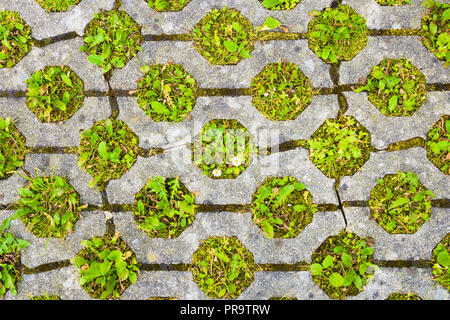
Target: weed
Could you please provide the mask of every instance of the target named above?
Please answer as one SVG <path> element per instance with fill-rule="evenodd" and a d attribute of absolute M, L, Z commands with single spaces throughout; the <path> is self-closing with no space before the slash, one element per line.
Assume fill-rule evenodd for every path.
<path fill-rule="evenodd" d="M 116 299 L 132 284 L 136 282 L 139 271 L 139 265 L 135 255 L 124 241 L 120 238 L 118 232 L 113 236 L 95 237 L 90 240 L 82 241 L 84 249 L 79 252 L 77 256 L 71 259 L 71 263 L 75 264 L 81 276 L 80 280 L 80 284 L 93 298 L 108 299 Z"/>
<path fill-rule="evenodd" d="M 450 115 L 446 115 L 441 117 L 439 121 L 434 124 L 427 134 L 428 138 L 427 145 L 427 155 L 430 161 L 434 163 L 444 174 L 449 175 L 450 173 Z"/>
<path fill-rule="evenodd" d="M 309 140 L 310 158 L 314 165 L 320 169 L 327 177 L 333 178 L 337 178 L 341 176 L 352 175 L 362 167 L 365 162 L 369 159 L 371 147 L 371 142 L 370 133 L 355 119 L 350 116 L 343 116 L 336 119 L 327 119 L 323 125 L 311 136 L 311 140 Z"/>
<path fill-rule="evenodd" d="M 210 10 L 208 14 L 194 27 L 191 34 L 197 51 L 208 60 L 211 64 L 220 65 L 237 64 L 241 59 L 250 57 L 250 53 L 253 49 L 254 45 L 254 39 L 255 35 L 253 31 L 253 27 L 251 23 L 235 9 L 228 9 L 225 7 L 222 9 L 216 9 Z"/>
<path fill-rule="evenodd" d="M 64 177 L 54 176 L 53 173 L 49 176 L 26 177 L 29 181 L 27 187 L 19 189 L 20 198 L 18 201 L 18 207 L 16 214 L 26 224 L 28 229 L 37 237 L 53 238 L 64 238 L 69 234 L 73 232 L 73 226 L 79 219 L 81 210 L 88 206 L 80 204 L 80 198 L 77 193 Z"/>
<path fill-rule="evenodd" d="M 250 163 L 252 155 L 256 153 L 256 148 L 253 141 L 253 138 L 246 128 L 240 124 L 237 120 L 221 119 L 217 119 L 209 122 L 203 127 L 201 134 L 196 137 L 196 140 L 192 146 L 192 156 L 193 162 L 203 170 L 203 174 L 207 175 L 211 178 L 222 179 L 236 178 L 240 174 L 247 168 Z"/>
<path fill-rule="evenodd" d="M 326 239 L 318 249 L 313 253 L 312 258 L 311 273 L 314 282 L 319 285 L 330 298 L 337 299 L 342 299 L 348 296 L 356 295 L 362 291 L 368 280 L 373 277 L 373 272 L 377 267 L 373 262 L 373 248 L 368 245 L 369 239 L 365 238 L 360 238 L 355 234 L 344 231 L 342 231 L 336 236 L 332 236 Z"/>
<path fill-rule="evenodd" d="M 61 300 L 60 296 L 52 296 L 45 294 L 46 295 L 35 296 L 31 297 L 31 300 L 37 300 L 35 301 L 44 300 Z"/>
<path fill-rule="evenodd" d="M 41 6 L 43 8 L 47 11 L 50 12 L 62 12 L 67 11 L 70 7 L 78 4 L 81 0 L 36 0 Z"/>
<path fill-rule="evenodd" d="M 409 4 L 412 4 L 411 0 L 376 0 L 378 4 L 382 5 L 383 6 L 401 6 Z"/>
<path fill-rule="evenodd" d="M 0 69 L 5 67 L 10 68 L 14 67 L 31 49 L 33 44 L 33 41 L 31 37 L 31 29 L 20 16 L 17 12 L 5 10 L 0 10 L 0 38 L 2 39 L 0 42 Z"/>
<path fill-rule="evenodd" d="M 182 66 L 178 64 L 165 64 L 140 67 L 145 76 L 138 82 L 137 98 L 139 106 L 143 109 L 150 118 L 155 121 L 161 121 L 180 122 L 185 119 L 196 103 L 198 87 L 194 78 L 184 70 Z"/>
<path fill-rule="evenodd" d="M 85 131 L 81 135 L 79 150 L 78 149 L 79 157 L 78 165 L 85 168 L 93 177 L 89 184 L 92 187 L 97 187 L 100 189 L 104 189 L 106 182 L 112 179 L 119 179 L 125 172 L 129 170 L 136 160 L 139 149 L 138 138 L 129 128 L 125 123 L 119 120 L 111 119 L 98 121 L 93 127 Z"/>
<path fill-rule="evenodd" d="M 449 49 L 450 41 L 450 4 L 446 3 L 442 3 L 434 0 L 424 0 L 423 5 L 430 10 L 422 19 L 422 28 L 424 32 L 422 40 L 423 44 L 439 59 L 445 61 L 445 66 L 450 65 L 450 53 Z"/>
<path fill-rule="evenodd" d="M 450 233 L 448 233 L 441 242 L 437 244 L 437 245 L 433 251 L 432 258 L 433 268 L 432 266 L 433 279 L 439 283 L 450 292 L 450 253 L 449 255 L 450 249 Z"/>
<path fill-rule="evenodd" d="M 140 46 L 143 41 L 143 37 L 141 34 L 141 27 L 124 11 L 120 11 L 115 9 L 111 11 L 104 11 L 94 14 L 94 18 L 85 29 L 84 44 L 80 49 L 88 54 L 88 61 L 102 68 L 104 74 L 113 68 L 123 68 L 129 60 L 137 55 L 137 52 L 142 50 Z"/>
<path fill-rule="evenodd" d="M 264 182 L 258 189 L 253 196 L 251 209 L 253 213 L 253 221 L 262 229 L 267 238 L 291 238 L 295 237 L 312 221 L 314 213 L 317 211 L 317 207 L 312 202 L 312 195 L 306 188 L 306 186 L 291 177 L 283 177 L 281 178 L 267 178 Z"/>
<path fill-rule="evenodd" d="M 150 237 L 167 238 L 176 238 L 194 221 L 196 205 L 194 203 L 194 197 L 180 181 L 178 177 L 169 179 L 162 177 L 154 177 L 148 181 L 144 187 L 135 197 L 135 202 L 133 206 L 134 216 L 139 228 L 145 231 Z"/>
<path fill-rule="evenodd" d="M 373 68 L 367 79 L 368 84 L 355 90 L 356 92 L 367 91 L 369 100 L 386 116 L 410 116 L 427 100 L 426 83 L 426 79 L 424 75 L 406 59 L 385 59 L 378 65 Z"/>
<path fill-rule="evenodd" d="M 367 44 L 367 29 L 365 19 L 360 16 L 348 5 L 339 5 L 333 8 L 327 8 L 321 12 L 317 11 L 311 11 L 314 18 L 309 24 L 308 31 L 309 47 L 314 52 L 323 60 L 328 63 L 337 63 L 340 61 L 353 59 Z"/>
<path fill-rule="evenodd" d="M 389 295 L 389 297 L 385 300 L 422 300 L 422 298 L 416 294 L 408 293 L 393 293 Z"/>
<path fill-rule="evenodd" d="M 395 234 L 404 234 L 415 233 L 420 227 L 424 223 L 430 219 L 432 206 L 431 205 L 431 200 L 434 196 L 433 192 L 427 190 L 419 180 L 416 174 L 409 172 L 399 172 L 396 174 L 388 174 L 383 178 L 378 180 L 377 184 L 371 191 L 371 196 L 369 201 L 369 205 L 372 217 L 376 220 L 379 225 L 384 228 L 387 232 Z"/>
<path fill-rule="evenodd" d="M 65 121 L 78 111 L 77 110 L 83 106 L 84 96 L 83 92 L 84 86 L 82 81 L 71 68 L 64 66 L 48 66 L 36 72 L 26 82 L 28 83 L 27 94 L 27 104 L 31 111 L 43 122 L 56 122 Z"/>
<path fill-rule="evenodd" d="M 295 120 L 301 113 L 311 102 L 312 92 L 310 80 L 304 75 L 297 65 L 290 63 L 280 62 L 278 63 L 272 63 L 266 66 L 252 81 L 251 86 L 252 102 L 255 107 L 271 120 Z"/>
<path fill-rule="evenodd" d="M 13 171 L 22 166 L 26 154 L 25 139 L 22 135 L 17 129 L 11 121 L 9 117 L 5 119 L 0 118 L 0 180 L 8 178 L 13 172 Z"/>
<path fill-rule="evenodd" d="M 179 11 L 183 9 L 190 1 L 191 0 L 148 0 L 147 2 L 149 7 L 150 7 L 158 11 L 166 12 L 170 12 Z"/>
<path fill-rule="evenodd" d="M 205 293 L 209 297 L 231 299 L 238 297 L 254 280 L 254 273 L 258 267 L 254 262 L 253 255 L 236 237 L 211 237 L 200 243 L 199 249 L 194 254 L 192 271 L 194 280 Z"/>
<path fill-rule="evenodd" d="M 294 8 L 301 0 L 259 0 L 265 8 L 272 10 L 289 10 Z"/>

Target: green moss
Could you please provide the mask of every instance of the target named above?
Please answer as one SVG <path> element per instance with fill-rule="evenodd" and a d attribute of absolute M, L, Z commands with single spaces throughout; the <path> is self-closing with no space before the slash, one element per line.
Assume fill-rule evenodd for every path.
<path fill-rule="evenodd" d="M 250 53 L 253 49 L 254 45 L 254 39 L 256 35 L 253 30 L 253 25 L 235 9 L 228 9 L 225 7 L 222 9 L 216 9 L 210 10 L 208 14 L 196 25 L 192 31 L 192 36 L 195 47 L 199 53 L 207 59 L 211 64 L 220 65 L 237 64 L 241 59 L 250 57 Z"/>
<path fill-rule="evenodd" d="M 449 175 L 450 173 L 450 115 L 446 115 L 441 117 L 439 121 L 435 123 L 429 131 L 427 135 L 428 138 L 426 147 L 427 151 L 427 155 L 428 159 L 438 167 L 444 174 Z"/>
<path fill-rule="evenodd" d="M 294 8 L 301 0 L 259 0 L 263 6 L 267 9 L 272 10 L 289 10 Z"/>
<path fill-rule="evenodd" d="M 150 118 L 155 121 L 162 121 L 179 122 L 183 121 L 192 110 L 197 100 L 197 92 L 198 86 L 194 78 L 179 64 L 168 64 L 164 65 L 156 65 L 140 67 L 143 72 L 144 76 L 138 83 L 137 97 L 139 106 L 143 109 Z"/>
<path fill-rule="evenodd" d="M 67 120 L 83 106 L 84 96 L 84 86 L 82 81 L 72 69 L 67 66 L 48 66 L 31 75 L 31 78 L 27 80 L 27 104 L 31 111 L 43 122 L 58 122 Z"/>
<path fill-rule="evenodd" d="M 294 238 L 312 221 L 314 213 L 318 210 L 312 201 L 312 194 L 307 190 L 305 186 L 292 177 L 284 177 L 282 178 L 267 178 L 264 182 L 257 190 L 253 196 L 251 209 L 253 220 L 260 228 L 268 238 Z"/>
<path fill-rule="evenodd" d="M 357 172 L 370 157 L 371 143 L 370 133 L 355 119 L 350 116 L 343 116 L 336 119 L 327 119 L 323 125 L 312 135 L 309 142 L 310 154 L 310 158 L 314 165 L 322 171 L 327 176 L 331 178 L 335 178 L 352 175 Z"/>
<path fill-rule="evenodd" d="M 433 251 L 432 258 L 433 268 L 432 266 L 433 279 L 438 283 L 442 285 L 448 291 L 450 291 L 450 233 L 448 233 L 441 242 L 437 245 Z"/>
<path fill-rule="evenodd" d="M 105 184 L 111 179 L 118 179 L 127 171 L 128 171 L 135 162 L 139 151 L 139 139 L 123 121 L 112 119 L 98 121 L 93 127 L 81 133 L 80 145 L 78 150 L 79 156 L 78 165 L 86 169 L 93 177 L 89 184 L 92 187 L 96 186 L 101 189 L 105 189 Z"/>
<path fill-rule="evenodd" d="M 31 297 L 31 300 L 37 300 L 35 301 L 44 300 L 61 300 L 60 296 L 52 296 L 45 294 L 46 295 L 35 296 Z"/>
<path fill-rule="evenodd" d="M 245 248 L 245 246 L 235 237 L 211 237 L 200 243 L 199 249 L 194 254 L 192 271 L 194 280 L 199 286 L 201 290 L 205 292 L 207 296 L 214 298 L 219 298 L 232 299 L 237 297 L 254 281 L 254 273 L 257 269 L 257 265 L 254 262 L 253 254 Z"/>
<path fill-rule="evenodd" d="M 385 300 L 422 300 L 422 298 L 416 294 L 408 293 L 393 293 L 389 295 L 389 297 Z"/>
<path fill-rule="evenodd" d="M 385 116 L 410 116 L 427 100 L 426 79 L 422 72 L 412 65 L 408 59 L 385 59 L 378 65 L 373 68 L 367 79 L 367 85 L 354 90 L 360 92 L 365 90 L 368 91 L 368 98 Z"/>
<path fill-rule="evenodd" d="M 255 107 L 271 120 L 295 120 L 301 113 L 311 102 L 311 98 L 313 94 L 310 81 L 302 72 L 297 65 L 290 63 L 281 62 L 268 64 L 252 81 L 251 86 L 252 102 Z"/>
<path fill-rule="evenodd" d="M 11 121 L 9 117 L 5 119 L 0 118 L 0 180 L 6 179 L 18 168 L 22 166 L 25 158 L 26 150 L 26 142 L 24 137 L 17 129 Z"/>
<path fill-rule="evenodd" d="M 412 4 L 411 0 L 376 0 L 378 4 L 382 5 L 383 6 L 401 6 L 409 4 Z"/>
<path fill-rule="evenodd" d="M 64 238 L 69 234 L 73 232 L 73 226 L 79 219 L 81 210 L 88 206 L 80 204 L 80 198 L 78 194 L 68 182 L 65 178 L 58 176 L 39 176 L 32 178 L 28 178 L 29 181 L 27 187 L 19 189 L 20 198 L 18 201 L 18 208 L 16 213 L 26 225 L 28 230 L 32 232 L 35 236 L 48 238 L 52 237 L 57 238 Z"/>
<path fill-rule="evenodd" d="M 378 180 L 377 185 L 371 190 L 369 204 L 371 215 L 380 226 L 384 228 L 387 232 L 395 234 L 408 234 L 415 233 L 424 223 L 430 219 L 432 206 L 431 199 L 434 195 L 431 191 L 427 190 L 419 180 L 416 174 L 409 172 L 399 172 L 396 174 L 388 174 L 383 178 Z"/>
<path fill-rule="evenodd" d="M 253 141 L 253 138 L 246 128 L 236 120 L 222 119 L 216 119 L 207 123 L 203 128 L 201 133 L 195 138 L 195 142 L 192 146 L 192 159 L 194 163 L 202 169 L 204 174 L 214 179 L 234 179 L 239 175 L 247 168 L 251 161 L 252 155 L 256 153 L 256 148 Z"/>
<path fill-rule="evenodd" d="M 109 11 L 104 11 L 94 14 L 94 18 L 85 29 L 84 43 L 86 44 L 79 49 L 87 53 L 89 62 L 97 65 L 102 68 L 104 74 L 113 68 L 123 68 L 127 62 L 137 55 L 137 52 L 141 50 L 140 46 L 143 41 L 143 37 L 141 34 L 141 28 L 125 11 L 115 10 Z"/>
<path fill-rule="evenodd" d="M 414 147 L 426 147 L 426 140 L 421 137 L 413 137 L 415 138 L 408 139 L 404 141 L 400 141 L 392 144 L 388 146 L 387 151 L 394 151 L 405 150 Z"/>
<path fill-rule="evenodd" d="M 151 297 L 147 300 L 179 300 L 179 298 L 175 297 Z"/>
<path fill-rule="evenodd" d="M 277 300 L 292 301 L 298 300 L 297 298 L 293 297 L 284 296 L 282 297 L 272 297 L 267 300 Z"/>
<path fill-rule="evenodd" d="M 363 290 L 368 281 L 373 277 L 373 272 L 376 267 L 373 263 L 373 248 L 369 246 L 369 239 L 357 237 L 359 236 L 342 230 L 337 236 L 332 236 L 326 239 L 312 255 L 311 273 L 314 282 L 321 287 L 324 292 L 331 298 L 336 299 L 343 299 L 347 296 L 352 296 L 356 295 Z"/>
<path fill-rule="evenodd" d="M 308 31 L 309 45 L 310 49 L 314 52 L 323 60 L 328 63 L 337 63 L 344 60 L 348 61 L 354 58 L 367 44 L 367 29 L 365 19 L 360 16 L 348 5 L 339 5 L 333 8 L 327 8 L 321 12 L 317 11 L 311 13 L 316 16 L 309 24 Z"/>
<path fill-rule="evenodd" d="M 194 197 L 180 181 L 178 177 L 174 178 L 155 177 L 148 180 L 146 184 L 135 197 L 135 202 L 133 206 L 134 217 L 140 229 L 144 230 L 150 237 L 167 238 L 176 238 L 194 221 L 196 205 L 194 203 Z"/>
<path fill-rule="evenodd" d="M 70 7 L 78 4 L 81 0 L 36 0 L 41 6 L 43 8 L 47 11 L 50 12 L 60 12 L 67 11 Z"/>
<path fill-rule="evenodd" d="M 31 35 L 31 29 L 27 23 L 23 20 L 17 12 L 5 10 L 0 10 L 0 37 L 2 40 L 0 43 L 0 68 L 12 68 L 31 50 L 33 43 Z"/>
<path fill-rule="evenodd" d="M 81 241 L 84 249 L 79 252 L 76 257 L 70 261 L 76 265 L 81 277 L 80 284 L 85 290 L 89 294 L 94 298 L 107 299 L 117 299 L 132 284 L 137 280 L 137 275 L 139 272 L 139 266 L 136 256 L 128 246 L 125 241 L 120 238 L 118 233 L 112 236 L 95 237 L 87 241 Z"/>
<path fill-rule="evenodd" d="M 434 0 L 427 0 L 423 3 L 430 11 L 423 17 L 422 22 L 423 35 L 422 42 L 438 59 L 445 61 L 445 66 L 450 65 L 450 53 L 449 49 L 450 43 L 450 4 L 446 3 L 442 3 Z"/>
<path fill-rule="evenodd" d="M 163 12 L 170 12 L 179 11 L 183 9 L 190 1 L 191 0 L 147 0 L 148 6 L 155 10 Z"/>

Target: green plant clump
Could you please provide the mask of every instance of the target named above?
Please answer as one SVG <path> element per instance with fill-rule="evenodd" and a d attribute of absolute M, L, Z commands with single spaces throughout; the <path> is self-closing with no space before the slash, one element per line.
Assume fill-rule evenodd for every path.
<path fill-rule="evenodd" d="M 31 300 L 37 300 L 35 301 L 44 300 L 61 300 L 60 296 L 52 296 L 45 294 L 46 295 L 35 296 L 31 297 Z"/>
<path fill-rule="evenodd" d="M 450 44 L 450 4 L 446 3 L 442 3 L 434 0 L 424 0 L 423 5 L 429 9 L 429 12 L 423 17 L 422 22 L 423 35 L 422 42 L 438 59 L 445 61 L 445 66 L 450 65 L 450 52 L 449 48 Z"/>
<path fill-rule="evenodd" d="M 154 177 L 148 181 L 144 187 L 135 197 L 135 202 L 133 209 L 135 215 L 135 219 L 138 224 L 140 229 L 144 230 L 150 237 L 167 238 L 176 238 L 194 221 L 196 205 L 194 203 L 194 197 L 180 181 L 178 177 L 169 179 L 162 177 Z"/>
<path fill-rule="evenodd" d="M 416 294 L 408 293 L 393 293 L 389 295 L 389 297 L 385 300 L 422 300 L 422 298 Z"/>
<path fill-rule="evenodd" d="M 34 178 L 26 178 L 30 181 L 27 186 L 19 190 L 20 197 L 16 214 L 26 224 L 28 229 L 37 237 L 53 238 L 64 238 L 73 231 L 74 224 L 78 221 L 81 211 L 88 205 L 81 205 L 79 195 L 68 182 L 65 178 L 52 175 L 48 176 L 38 176 Z"/>
<path fill-rule="evenodd" d="M 188 73 L 184 69 L 180 64 L 167 64 L 165 65 L 154 65 L 141 67 L 141 70 L 145 75 L 138 83 L 137 99 L 140 106 L 152 120 L 157 121 L 181 122 L 185 119 L 196 103 L 198 87 L 194 78 Z"/>
<path fill-rule="evenodd" d="M 67 11 L 70 7 L 78 4 L 81 0 L 36 0 L 46 11 L 51 12 L 62 12 Z"/>
<path fill-rule="evenodd" d="M 33 41 L 31 37 L 31 29 L 20 16 L 17 12 L 5 10 L 0 10 L 0 68 L 12 68 L 30 51 L 33 44 Z"/>
<path fill-rule="evenodd" d="M 442 285 L 448 291 L 450 291 L 450 232 L 436 247 L 433 251 L 432 258 L 433 265 L 432 267 L 433 279 Z"/>
<path fill-rule="evenodd" d="M 198 249 L 194 254 L 192 271 L 194 280 L 205 293 L 208 297 L 217 298 L 234 299 L 240 295 L 254 280 L 254 273 L 258 267 L 254 262 L 253 255 L 236 237 L 211 237 L 206 240 L 202 241 Z"/>
<path fill-rule="evenodd" d="M 271 120 L 295 120 L 300 114 L 311 102 L 311 98 L 313 94 L 310 81 L 302 72 L 296 64 L 280 62 L 278 63 L 272 63 L 266 66 L 252 81 L 251 86 L 252 102 L 255 107 Z"/>
<path fill-rule="evenodd" d="M 88 54 L 88 61 L 102 68 L 104 74 L 113 68 L 123 68 L 129 60 L 137 55 L 137 52 L 142 50 L 140 46 L 143 41 L 143 37 L 141 34 L 141 28 L 125 11 L 114 10 L 110 11 L 104 11 L 94 14 L 94 18 L 85 29 L 84 44 L 80 49 Z"/>
<path fill-rule="evenodd" d="M 253 196 L 251 209 L 253 213 L 253 221 L 262 229 L 267 238 L 291 238 L 295 237 L 312 221 L 314 213 L 317 211 L 317 207 L 313 203 L 311 194 L 302 183 L 291 177 L 283 177 L 281 178 L 268 178 L 258 189 Z"/>
<path fill-rule="evenodd" d="M 368 84 L 355 90 L 356 92 L 367 91 L 369 100 L 386 116 L 410 116 L 427 100 L 426 79 L 424 75 L 406 59 L 385 59 L 379 65 L 374 67 L 367 79 Z"/>
<path fill-rule="evenodd" d="M 309 24 L 308 31 L 309 47 L 323 60 L 328 63 L 337 63 L 344 60 L 348 61 L 352 59 L 367 45 L 367 29 L 365 19 L 358 14 L 348 5 L 339 5 L 334 8 L 327 8 L 321 12 L 317 11 L 311 13 L 316 16 Z"/>
<path fill-rule="evenodd" d="M 26 154 L 25 139 L 20 132 L 19 132 L 11 121 L 9 117 L 5 119 L 0 118 L 0 180 L 5 179 L 11 175 L 13 171 L 22 166 Z"/>
<path fill-rule="evenodd" d="M 370 133 L 355 119 L 350 116 L 344 116 L 336 119 L 327 119 L 325 123 L 313 134 L 310 141 L 308 142 L 310 150 L 310 158 L 314 165 L 318 167 L 327 177 L 333 178 L 337 178 L 341 176 L 352 175 L 357 172 L 370 157 L 371 143 Z"/>
<path fill-rule="evenodd" d="M 227 9 L 226 7 L 222 9 L 213 9 L 195 26 L 192 32 L 192 36 L 195 46 L 199 53 L 205 57 L 211 64 L 220 65 L 237 64 L 241 59 L 250 57 L 250 53 L 253 49 L 255 34 L 253 31 L 253 25 L 235 9 Z"/>
<path fill-rule="evenodd" d="M 71 68 L 64 66 L 59 67 L 55 66 L 49 66 L 32 74 L 31 78 L 27 80 L 28 85 L 27 92 L 27 104 L 31 111 L 43 122 L 53 122 L 66 121 L 83 106 L 84 96 L 84 86 L 82 81 Z"/>
<path fill-rule="evenodd" d="M 149 7 L 150 7 L 158 11 L 165 12 L 170 12 L 179 11 L 183 9 L 190 1 L 191 0 L 148 0 L 147 2 Z"/>
<path fill-rule="evenodd" d="M 357 295 L 373 276 L 373 270 L 378 267 L 373 264 L 373 248 L 368 245 L 368 239 L 364 238 L 360 238 L 355 234 L 343 231 L 337 235 L 327 238 L 323 244 L 313 253 L 312 258 L 311 273 L 314 282 L 319 285 L 330 298 L 337 299 L 342 299 L 348 296 Z"/>
<path fill-rule="evenodd" d="M 435 196 L 432 191 L 427 190 L 419 180 L 416 174 L 409 172 L 399 172 L 396 174 L 390 174 L 379 180 L 377 184 L 371 191 L 371 196 L 369 201 L 369 205 L 372 217 L 377 221 L 377 223 L 390 233 L 397 234 L 404 234 L 415 233 L 420 227 L 424 223 L 430 219 L 432 207 L 431 202 L 431 198 Z"/>
<path fill-rule="evenodd" d="M 217 119 L 209 122 L 204 126 L 200 135 L 196 137 L 196 140 L 192 146 L 193 162 L 203 170 L 203 174 L 215 179 L 234 179 L 244 171 L 250 163 L 252 155 L 256 153 L 256 148 L 253 141 L 253 138 L 246 128 L 240 124 L 237 120 L 221 119 Z"/>
<path fill-rule="evenodd" d="M 259 0 L 265 8 L 272 10 L 289 10 L 294 8 L 301 0 Z"/>
<path fill-rule="evenodd" d="M 379 4 L 383 6 L 401 6 L 413 3 L 410 1 L 412 0 L 376 0 L 378 4 Z"/>
<path fill-rule="evenodd" d="M 431 162 L 433 162 L 441 171 L 447 175 L 450 175 L 450 116 L 445 115 L 435 124 L 433 126 L 428 133 L 427 150 L 427 155 Z"/>
<path fill-rule="evenodd" d="M 90 240 L 82 241 L 84 249 L 78 253 L 78 255 L 70 261 L 76 265 L 81 276 L 80 280 L 80 284 L 93 298 L 108 299 L 116 299 L 132 284 L 136 282 L 139 271 L 139 265 L 135 255 L 124 241 L 120 238 L 118 232 L 113 236 L 95 237 Z"/>
<path fill-rule="evenodd" d="M 129 128 L 125 123 L 119 120 L 111 119 L 98 121 L 93 127 L 83 132 L 81 135 L 79 150 L 79 158 L 78 165 L 85 168 L 93 177 L 89 184 L 92 188 L 96 186 L 101 189 L 104 189 L 106 182 L 112 179 L 119 179 L 135 163 L 139 149 L 138 138 Z"/>

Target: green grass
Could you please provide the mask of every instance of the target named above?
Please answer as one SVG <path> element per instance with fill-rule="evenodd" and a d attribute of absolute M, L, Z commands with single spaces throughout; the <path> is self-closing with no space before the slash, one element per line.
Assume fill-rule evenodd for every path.
<path fill-rule="evenodd" d="M 323 125 L 314 133 L 308 143 L 310 151 L 310 159 L 316 167 L 320 169 L 328 178 L 337 178 L 343 176 L 350 176 L 357 172 L 370 157 L 371 143 L 370 133 L 354 118 L 350 116 L 343 116 L 336 119 L 327 119 Z"/>
<path fill-rule="evenodd" d="M 245 246 L 235 237 L 211 237 L 206 240 L 202 241 L 198 249 L 194 254 L 192 271 L 194 280 L 205 293 L 208 297 L 215 298 L 234 299 L 240 295 L 254 280 L 254 272 L 259 268 L 254 262 L 253 254 L 245 248 Z"/>
<path fill-rule="evenodd" d="M 251 86 L 252 102 L 254 106 L 266 116 L 269 120 L 295 120 L 301 113 L 311 102 L 311 98 L 313 94 L 310 81 L 302 72 L 296 64 L 290 63 L 280 62 L 268 64 L 252 81 Z"/>
<path fill-rule="evenodd" d="M 70 7 L 78 4 L 81 0 L 36 0 L 46 11 L 51 12 L 62 12 L 67 11 Z"/>
<path fill-rule="evenodd" d="M 389 295 L 389 297 L 385 300 L 422 300 L 422 298 L 416 294 L 406 293 L 393 293 Z"/>
<path fill-rule="evenodd" d="M 95 237 L 86 241 L 82 241 L 83 248 L 70 262 L 75 264 L 80 275 L 80 284 L 93 298 L 108 299 L 116 299 L 132 284 L 136 282 L 139 271 L 139 266 L 136 256 L 124 241 L 120 238 L 118 232 L 113 236 Z"/>
<path fill-rule="evenodd" d="M 373 248 L 368 244 L 370 239 L 358 237 L 356 234 L 342 231 L 336 236 L 332 236 L 326 239 L 312 255 L 311 273 L 314 282 L 321 287 L 324 292 L 331 298 L 336 299 L 343 299 L 347 296 L 352 296 L 356 295 L 363 290 L 368 281 L 373 277 L 373 272 L 376 267 L 373 263 Z"/>
<path fill-rule="evenodd" d="M 450 233 L 448 233 L 440 243 L 436 247 L 433 251 L 432 258 L 433 268 L 432 266 L 433 279 L 443 286 L 447 291 L 450 291 Z"/>
<path fill-rule="evenodd" d="M 179 64 L 168 64 L 162 65 L 158 64 L 156 65 L 140 67 L 145 76 L 138 82 L 137 100 L 140 106 L 152 120 L 157 121 L 182 122 L 192 110 L 197 100 L 197 92 L 198 86 L 194 78 Z"/>
<path fill-rule="evenodd" d="M 0 10 L 0 38 L 3 41 L 0 41 L 0 68 L 12 68 L 31 50 L 33 43 L 31 35 L 31 29 L 27 23 L 20 17 L 19 13 L 6 10 Z"/>
<path fill-rule="evenodd" d="M 234 179 L 244 171 L 250 163 L 252 155 L 256 153 L 256 148 L 254 144 L 253 138 L 246 128 L 240 124 L 237 120 L 221 119 L 216 119 L 207 123 L 202 129 L 202 133 L 197 136 L 196 140 L 192 146 L 192 155 L 193 162 L 203 170 L 203 174 L 215 179 Z"/>
<path fill-rule="evenodd" d="M 40 300 L 60 300 L 62 299 L 58 296 L 52 296 L 45 294 L 46 295 L 35 296 L 31 297 L 31 300 L 39 301 Z"/>
<path fill-rule="evenodd" d="M 100 189 L 104 189 L 107 182 L 111 179 L 118 179 L 127 171 L 132 167 L 136 160 L 139 149 L 139 139 L 123 121 L 111 119 L 98 121 L 93 127 L 81 133 L 81 138 L 78 152 L 79 156 L 78 165 L 86 169 L 93 177 L 89 184 L 92 187 L 97 187 Z"/>
<path fill-rule="evenodd" d="M 253 25 L 235 9 L 227 9 L 226 7 L 222 9 L 216 9 L 210 10 L 208 14 L 195 26 L 191 34 L 197 51 L 212 64 L 217 65 L 221 65 L 236 64 L 244 58 L 249 58 L 254 46 L 254 42 L 255 34 L 253 30 Z"/>
<path fill-rule="evenodd" d="M 449 49 L 450 43 L 450 4 L 446 3 L 442 3 L 434 0 L 424 0 L 424 6 L 428 8 L 429 12 L 423 17 L 422 22 L 423 35 L 422 42 L 438 59 L 445 61 L 445 65 L 446 67 L 450 65 L 450 53 Z"/>
<path fill-rule="evenodd" d="M 337 63 L 344 60 L 347 61 L 352 59 L 367 45 L 367 29 L 365 20 L 347 5 L 339 5 L 334 8 L 327 8 L 321 12 L 317 11 L 313 11 L 314 19 L 309 23 L 308 30 L 309 47 L 314 52 L 323 60 L 328 63 Z"/>
<path fill-rule="evenodd" d="M 369 100 L 386 116 L 410 116 L 427 100 L 426 79 L 422 72 L 414 66 L 406 59 L 385 59 L 378 65 L 373 68 L 367 79 L 367 84 L 355 90 L 356 92 L 367 91 Z"/>
<path fill-rule="evenodd" d="M 371 190 L 369 204 L 372 218 L 389 233 L 398 234 L 408 234 L 415 233 L 424 223 L 430 219 L 432 207 L 431 200 L 434 196 L 432 192 L 426 189 L 420 181 L 416 174 L 409 172 L 399 172 L 396 174 L 390 174 L 379 180 L 376 186 Z"/>
<path fill-rule="evenodd" d="M 275 10 L 289 10 L 294 8 L 301 0 L 259 0 L 266 9 Z"/>
<path fill-rule="evenodd" d="M 143 41 L 143 37 L 141 34 L 141 28 L 125 11 L 115 10 L 110 11 L 104 11 L 94 14 L 94 18 L 85 29 L 84 44 L 79 50 L 86 52 L 88 56 L 88 61 L 102 68 L 104 74 L 113 68 L 123 68 L 129 60 L 136 56 L 138 51 L 142 51 L 140 46 Z"/>
<path fill-rule="evenodd" d="M 18 207 L 16 215 L 21 217 L 28 230 L 38 237 L 52 238 L 64 238 L 73 231 L 74 226 L 80 216 L 81 210 L 88 206 L 80 204 L 80 198 L 78 194 L 65 178 L 53 175 L 47 176 L 27 177 L 29 182 L 26 187 L 19 190 L 20 198 L 17 203 Z"/>
<path fill-rule="evenodd" d="M 190 1 L 191 0 L 148 0 L 147 2 L 149 7 L 150 7 L 155 10 L 163 12 L 170 12 L 179 11 L 183 9 Z"/>
<path fill-rule="evenodd" d="M 445 115 L 437 122 L 433 126 L 427 134 L 428 138 L 427 145 L 427 155 L 428 159 L 436 165 L 444 174 L 449 175 L 450 173 L 450 115 Z"/>
<path fill-rule="evenodd" d="M 26 142 L 24 137 L 17 129 L 14 125 L 9 117 L 5 119 L 0 118 L 0 180 L 6 179 L 18 168 L 22 166 L 27 151 L 25 146 Z"/>
<path fill-rule="evenodd" d="M 412 4 L 411 0 L 376 0 L 378 4 L 382 5 L 383 6 L 401 6 L 409 4 Z"/>
<path fill-rule="evenodd" d="M 27 98 L 27 104 L 31 111 L 43 122 L 59 122 L 67 120 L 83 106 L 84 96 L 84 86 L 82 81 L 70 67 L 66 66 L 48 66 L 31 75 L 31 78 L 26 81 L 28 85 L 26 94 Z"/>
<path fill-rule="evenodd" d="M 174 178 L 155 177 L 150 179 L 135 197 L 135 202 L 133 206 L 134 217 L 140 229 L 144 230 L 150 237 L 167 238 L 176 238 L 194 221 L 196 205 L 194 203 L 194 197 L 180 181 L 178 177 Z"/>
<path fill-rule="evenodd" d="M 281 178 L 267 178 L 264 182 L 258 189 L 253 196 L 251 209 L 253 220 L 260 228 L 268 238 L 294 238 L 312 221 L 314 213 L 318 210 L 312 201 L 312 195 L 302 183 L 291 177 L 283 177 Z"/>

